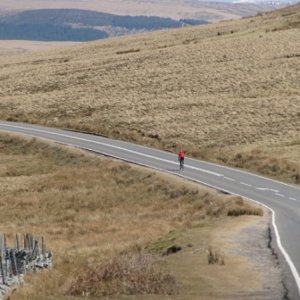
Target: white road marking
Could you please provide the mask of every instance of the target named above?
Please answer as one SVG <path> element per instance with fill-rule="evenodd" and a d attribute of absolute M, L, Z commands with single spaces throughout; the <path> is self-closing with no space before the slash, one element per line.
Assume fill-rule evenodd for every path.
<path fill-rule="evenodd" d="M 275 212 L 272 208 L 253 199 L 245 197 L 237 193 L 233 193 L 250 200 L 269 209 L 272 213 L 272 225 L 274 229 L 277 242 L 278 246 L 280 250 L 283 254 L 290 268 L 296 283 L 298 290 L 299 295 L 300 293 L 300 277 L 298 272 L 295 266 L 290 257 L 283 246 L 281 242 L 281 238 L 276 224 L 276 216 Z M 187 176 L 183 175 L 177 172 L 168 171 L 166 172 L 171 173 L 193 181 L 201 183 L 215 189 L 219 190 L 218 186 L 211 185 L 199 180 L 196 180 Z M 155 167 L 145 164 L 141 163 L 139 164 L 144 166 L 159 170 L 166 171 L 157 167 Z M 2 126 L 19 128 L 24 130 L 24 128 L 22 127 L 15 126 L 3 124 L 0 123 Z M 85 140 L 84 139 L 68 136 L 67 135 L 55 134 L 76 139 Z M 278 192 L 278 191 L 266 188 L 255 188 L 261 190 L 269 190 Z M 226 189 L 221 189 L 225 192 L 227 192 L 230 194 L 234 194 Z M 122 159 L 122 158 L 115 156 L 109 153 L 108 156 L 114 157 Z M 105 153 L 90 149 L 89 150 L 100 153 L 101 155 Z M 84 149 L 88 149 L 87 147 L 83 147 L 75 146 Z M 48 132 L 45 131 L 34 129 L 35 131 Z M 120 147 L 109 145 L 115 148 L 120 148 Z M 255 175 L 258 177 L 265 179 L 264 177 Z M 283 184 L 283 183 L 272 180 L 277 183 Z M 244 173 L 251 175 L 251 173 L 243 172 Z M 223 176 L 223 175 L 216 173 L 219 176 Z M 86 140 L 86 141 L 93 142 L 95 141 Z M 294 186 L 284 184 L 290 187 Z M 235 169 L 229 168 L 225 169 L 230 169 L 234 170 Z M 66 142 L 61 144 L 67 144 Z M 218 165 L 210 163 L 212 165 Z M 298 187 L 293 187 L 297 189 Z M 22 133 L 25 134 L 29 133 Z M 51 133 L 54 134 L 56 133 Z"/>
<path fill-rule="evenodd" d="M 240 173 L 248 175 L 255 177 L 260 178 L 263 180 L 267 180 L 266 179 L 271 182 L 273 182 L 277 184 L 284 185 L 294 189 L 300 190 L 300 187 L 295 185 L 289 184 L 276 180 L 262 176 L 263 175 L 254 174 L 250 172 L 244 170 L 238 169 L 231 167 L 227 166 L 219 165 L 215 163 L 210 162 L 198 159 L 192 159 L 192 158 L 190 159 L 196 161 L 194 162 L 199 162 L 199 161 L 208 165 L 215 166 L 221 169 L 230 170 Z"/>
<path fill-rule="evenodd" d="M 298 292 L 299 295 L 300 293 L 300 277 L 298 272 L 292 260 L 289 255 L 286 251 L 281 242 L 281 238 L 276 223 L 276 214 L 274 210 L 271 207 L 251 198 L 249 198 L 237 193 L 233 193 L 225 189 L 222 189 L 223 191 L 228 193 L 231 194 L 237 195 L 256 203 L 256 204 L 261 205 L 271 211 L 272 215 L 272 225 L 274 229 L 276 239 L 278 247 L 283 255 L 286 261 L 289 266 L 295 280 L 297 286 Z M 183 175 L 178 175 L 180 176 L 187 179 L 204 184 L 211 187 L 212 188 L 219 190 L 220 189 L 216 186 L 212 185 L 199 180 L 196 180 L 187 176 Z M 171 172 L 169 172 L 175 174 L 177 173 Z"/>
<path fill-rule="evenodd" d="M 102 142 L 90 140 L 88 139 L 77 137 L 70 135 L 57 133 L 49 131 L 32 128 L 28 129 L 32 131 L 33 131 L 47 134 L 57 136 L 74 139 L 77 140 L 96 144 L 127 152 L 137 155 L 149 158 L 168 163 L 176 165 L 178 165 L 178 163 L 176 162 L 146 154 L 142 153 L 132 150 L 127 149 L 123 147 L 113 145 Z M 223 177 L 223 174 L 221 174 L 204 169 L 195 167 L 189 165 L 185 165 L 185 168 L 187 168 L 195 170 L 212 175 L 220 177 Z M 3 126 L 15 128 L 24 130 L 24 128 L 20 126 L 1 124 L 1 126 Z"/>
<path fill-rule="evenodd" d="M 234 179 L 229 177 L 224 176 L 224 179 L 228 180 L 233 182 L 237 180 Z"/>
<path fill-rule="evenodd" d="M 284 198 L 286 197 L 282 194 L 276 193 L 275 195 L 279 196 L 280 197 Z"/>
<path fill-rule="evenodd" d="M 289 200 L 296 201 L 297 201 L 295 198 L 289 197 Z"/>
<path fill-rule="evenodd" d="M 247 183 L 241 182 L 240 183 L 240 184 L 251 187 L 252 185 Z"/>
<path fill-rule="evenodd" d="M 185 165 L 185 169 L 187 167 L 190 169 L 196 170 L 206 173 L 216 176 L 221 177 L 223 177 L 223 174 L 218 173 L 210 171 L 205 169 L 194 167 L 189 165 Z M 172 161 L 164 160 L 167 162 L 173 163 Z M 179 163 L 175 163 L 176 165 Z M 153 158 L 155 158 L 154 156 Z M 158 159 L 157 157 L 156 159 Z M 159 160 L 161 160 L 160 158 Z"/>
<path fill-rule="evenodd" d="M 260 187 L 261 188 L 255 188 L 258 190 L 265 191 L 269 191 L 277 193 L 280 191 L 278 190 L 268 188 L 264 188 Z"/>

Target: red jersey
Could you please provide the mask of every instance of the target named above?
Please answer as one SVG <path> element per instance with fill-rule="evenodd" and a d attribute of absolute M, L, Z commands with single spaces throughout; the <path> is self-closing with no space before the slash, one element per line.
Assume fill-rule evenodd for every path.
<path fill-rule="evenodd" d="M 184 158 L 185 156 L 185 155 L 184 151 L 180 151 L 178 154 L 179 159 L 180 158 Z"/>

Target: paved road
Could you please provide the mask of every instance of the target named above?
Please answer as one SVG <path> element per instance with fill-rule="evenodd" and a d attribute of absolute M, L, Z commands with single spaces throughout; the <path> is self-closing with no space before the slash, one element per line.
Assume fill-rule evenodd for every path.
<path fill-rule="evenodd" d="M 196 181 L 225 192 L 242 196 L 260 203 L 268 207 L 272 213 L 273 230 L 273 235 L 276 239 L 274 246 L 278 251 L 280 257 L 284 260 L 285 270 L 285 284 L 289 287 L 290 299 L 300 299 L 300 188 L 295 186 L 286 184 L 242 171 L 190 158 L 186 158 L 185 165 L 185 170 L 180 172 L 178 168 L 177 155 L 170 153 L 133 144 L 92 135 L 69 131 L 26 124 L 0 121 L 0 130 L 25 134 L 30 136 L 52 140 L 56 142 L 66 144 L 85 149 L 138 164 L 157 169 L 184 177 L 191 180 Z"/>

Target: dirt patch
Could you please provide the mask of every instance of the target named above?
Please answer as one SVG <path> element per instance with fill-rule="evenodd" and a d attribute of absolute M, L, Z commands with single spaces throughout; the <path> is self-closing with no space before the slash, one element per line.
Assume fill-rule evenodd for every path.
<path fill-rule="evenodd" d="M 273 255 L 271 249 L 268 248 L 269 238 L 269 234 L 270 212 L 265 209 L 263 217 L 258 218 L 247 216 L 242 219 L 232 220 L 223 224 L 222 229 L 215 235 L 213 239 L 216 243 L 221 242 L 220 248 L 224 246 L 226 255 L 230 261 L 230 257 L 239 257 L 244 260 L 247 266 L 244 273 L 246 282 L 252 282 L 257 287 L 252 290 L 244 290 L 244 287 L 248 285 L 242 280 L 243 276 L 238 281 L 240 287 L 237 291 L 230 293 L 232 297 L 242 297 L 246 299 L 250 299 L 254 298 L 275 300 L 284 299 L 285 289 L 282 282 L 282 274 L 277 259 Z"/>
<path fill-rule="evenodd" d="M 166 261 L 172 275 L 181 283 L 181 287 L 177 295 L 172 295 L 173 300 L 197 300 L 201 299 L 210 300 L 214 299 L 239 300 L 257 299 L 264 300 L 280 300 L 284 298 L 285 291 L 282 281 L 282 276 L 276 260 L 268 247 L 268 230 L 270 218 L 269 212 L 265 210 L 264 217 L 250 216 L 235 217 L 219 220 L 213 224 L 186 229 L 181 232 L 171 232 L 164 238 L 181 246 L 182 250 L 166 257 Z M 224 264 L 208 264 L 208 249 L 212 249 L 224 259 Z M 143 296 L 126 296 L 121 299 L 135 299 L 152 300 L 154 296 L 147 295 Z M 154 298 L 164 300 L 171 298 L 161 295 Z M 120 299 L 118 296 L 111 299 Z"/>
<path fill-rule="evenodd" d="M 283 298 L 284 290 L 280 271 L 270 249 L 268 249 L 268 232 L 269 216 L 266 210 L 264 217 L 256 217 L 248 216 L 228 219 L 224 220 L 215 226 L 209 229 L 208 236 L 208 242 L 211 248 L 224 258 L 224 265 L 209 265 L 207 261 L 207 246 L 204 241 L 203 236 L 196 236 L 201 232 L 208 229 L 194 230 L 194 234 L 190 235 L 191 240 L 187 243 L 195 246 L 186 249 L 178 255 L 188 256 L 188 259 L 178 259 L 179 266 L 183 262 L 190 271 L 184 275 L 198 280 L 191 282 L 186 278 L 189 282 L 186 290 L 190 295 L 189 299 L 263 299 L 278 300 Z M 194 283 L 194 289 L 189 285 Z M 204 295 L 200 298 L 199 295 Z"/>
<path fill-rule="evenodd" d="M 117 286 L 112 292 L 109 287 L 104 291 L 96 292 L 99 287 L 98 270 L 113 270 L 118 265 L 117 272 L 111 272 L 117 279 L 116 283 L 124 284 L 123 278 L 128 279 L 128 270 L 138 285 L 134 290 L 141 291 L 139 283 L 146 283 L 142 290 L 149 292 L 147 280 L 157 282 L 157 278 L 167 278 L 166 283 L 177 284 L 169 286 L 152 285 L 157 293 L 176 293 L 179 281 L 178 294 L 172 295 L 172 299 L 199 299 L 199 295 L 205 299 L 231 299 L 243 292 L 243 299 L 251 299 L 249 295 L 253 295 L 253 291 L 268 292 L 259 279 L 260 270 L 254 268 L 255 263 L 246 254 L 231 252 L 236 248 L 247 246 L 235 242 L 231 237 L 237 235 L 243 228 L 260 222 L 261 216 L 228 217 L 228 211 L 235 207 L 245 208 L 249 209 L 250 205 L 236 196 L 225 195 L 192 182 L 187 182 L 179 178 L 110 159 L 104 158 L 78 150 L 71 150 L 67 147 L 59 147 L 53 143 L 43 143 L 35 139 L 22 139 L 7 135 L 0 135 L 0 183 L 1 189 L 0 212 L 1 222 L 0 231 L 6 233 L 10 240 L 16 232 L 33 232 L 38 235 L 43 235 L 47 240 L 49 249 L 55 253 L 55 268 L 49 272 L 26 277 L 27 286 L 14 292 L 13 299 L 68 299 L 72 294 L 81 295 L 85 291 L 92 297 L 107 295 L 121 290 Z M 132 265 L 122 264 L 128 260 L 121 254 L 132 248 L 138 248 L 156 254 L 163 273 L 156 272 L 151 264 L 145 264 L 151 277 L 143 277 L 145 273 L 135 268 L 138 256 L 132 256 Z M 218 263 L 208 264 L 207 249 L 221 258 Z M 152 290 L 149 296 L 134 296 L 134 299 L 168 299 L 169 296 L 154 296 Z M 76 282 L 80 273 L 83 284 L 79 290 L 74 291 L 73 287 L 80 287 Z M 87 292 L 85 281 L 90 284 Z M 119 278 L 120 269 L 124 277 Z M 267 252 L 267 245 L 261 246 Z"/>

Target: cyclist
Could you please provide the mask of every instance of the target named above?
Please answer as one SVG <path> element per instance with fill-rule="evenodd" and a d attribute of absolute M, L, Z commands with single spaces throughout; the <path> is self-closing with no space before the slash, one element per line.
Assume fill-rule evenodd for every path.
<path fill-rule="evenodd" d="M 180 170 L 183 170 L 184 168 L 184 164 L 185 152 L 182 150 L 180 150 L 178 154 L 178 158 L 180 167 Z"/>

